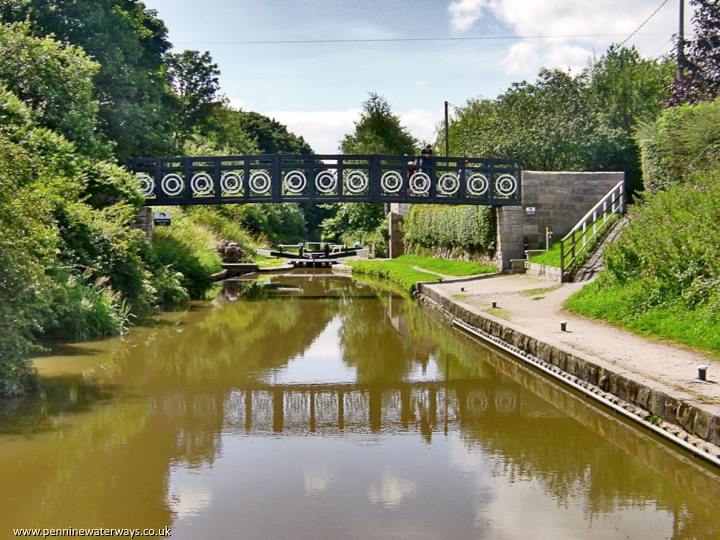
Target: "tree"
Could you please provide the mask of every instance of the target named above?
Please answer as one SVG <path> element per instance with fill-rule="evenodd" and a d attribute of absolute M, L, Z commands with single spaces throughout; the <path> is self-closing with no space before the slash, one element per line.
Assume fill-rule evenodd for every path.
<path fill-rule="evenodd" d="M 58 132 L 77 144 L 79 148 L 90 153 L 101 153 L 103 145 L 97 133 L 99 105 L 94 96 L 93 80 L 99 69 L 98 64 L 91 60 L 81 48 L 70 45 L 64 46 L 50 38 L 37 38 L 29 35 L 29 26 L 24 22 L 0 26 L 0 83 L 31 107 L 35 119 L 42 125 Z"/>
<path fill-rule="evenodd" d="M 606 146 L 603 151 L 590 156 L 585 165 L 587 169 L 616 170 L 625 171 L 629 191 L 640 189 L 642 185 L 642 177 L 636 133 L 639 126 L 654 120 L 660 112 L 663 103 L 668 97 L 667 87 L 674 74 L 674 63 L 667 60 L 659 62 L 655 60 L 642 58 L 635 48 L 622 48 L 612 45 L 606 53 L 587 70 L 586 75 L 591 102 L 590 106 L 597 112 L 601 124 L 611 131 L 614 143 Z"/>
<path fill-rule="evenodd" d="M 343 138 L 341 145 L 344 154 L 383 154 L 394 155 L 401 154 L 414 155 L 417 142 L 401 123 L 399 117 L 393 114 L 389 103 L 385 98 L 375 93 L 370 93 L 368 100 L 363 103 L 360 119 L 356 122 L 354 131 Z M 322 226 L 324 236 L 330 238 L 344 238 L 350 241 L 358 240 L 367 241 L 376 245 L 376 249 L 381 249 L 386 239 L 383 225 L 385 217 L 383 205 L 370 203 L 345 203 L 332 206 L 336 212 L 334 216 L 324 220 Z"/>
<path fill-rule="evenodd" d="M 685 65 L 681 66 L 684 71 L 684 76 L 671 85 L 672 98 L 671 104 L 678 104 L 684 102 L 708 101 L 720 96 L 720 31 L 720 3 L 716 0 L 691 0 L 696 9 L 693 18 L 693 25 L 695 36 L 690 42 L 685 60 Z"/>
<path fill-rule="evenodd" d="M 520 159 L 525 168 L 544 170 L 621 170 L 627 173 L 629 191 L 641 188 L 639 152 L 634 136 L 637 126 L 656 117 L 667 94 L 664 89 L 671 75 L 672 63 L 643 59 L 635 49 L 612 46 L 607 53 L 578 75 L 556 70 L 541 70 L 536 81 L 516 83 L 494 100 L 472 100 L 464 107 L 458 108 L 450 126 L 451 153 L 476 157 L 508 156 Z"/>
<path fill-rule="evenodd" d="M 370 93 L 367 101 L 363 102 L 361 116 L 355 124 L 354 132 L 346 135 L 341 142 L 342 153 L 353 154 L 403 154 L 414 155 L 417 142 L 407 130 L 401 124 L 399 117 L 393 114 L 389 102 L 383 97 L 375 93 Z"/>
<path fill-rule="evenodd" d="M 195 129 L 201 129 L 207 122 L 213 110 L 213 106 L 218 100 L 220 70 L 208 52 L 201 53 L 193 50 L 187 50 L 181 53 L 168 55 L 167 60 L 169 78 L 175 95 L 177 110 L 177 126 L 175 132 L 175 137 L 179 147 L 184 143 Z"/>
<path fill-rule="evenodd" d="M 262 153 L 293 153 L 308 154 L 312 153 L 312 149 L 302 137 L 288 131 L 287 127 L 276 120 L 255 112 L 245 111 L 238 111 L 228 108 L 219 109 L 220 116 L 224 115 L 228 124 L 235 124 L 254 140 Z"/>
<path fill-rule="evenodd" d="M 143 155 L 162 155 L 175 151 L 172 131 L 174 124 L 171 93 L 167 80 L 164 55 L 170 48 L 165 24 L 139 0 L 8 0 L 4 0 L 0 8 L 0 15 L 5 22 L 28 20 L 33 35 L 43 37 L 51 34 L 60 42 L 79 46 L 100 65 L 95 77 L 95 97 L 99 103 L 100 127 L 108 139 L 115 142 L 117 155 L 120 160 Z"/>

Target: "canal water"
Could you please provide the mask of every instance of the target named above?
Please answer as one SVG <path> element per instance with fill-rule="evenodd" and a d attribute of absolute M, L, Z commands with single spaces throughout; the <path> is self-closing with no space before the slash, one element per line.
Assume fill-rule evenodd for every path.
<path fill-rule="evenodd" d="M 60 347 L 36 361 L 43 378 L 41 396 L 0 404 L 0 538 L 16 527 L 172 527 L 173 538 L 202 539 L 409 539 L 720 538 L 720 483 L 716 472 L 684 456 L 526 368 L 436 320 L 410 300 L 331 274 L 297 274 L 228 284 L 216 301 L 168 315 L 121 338 Z"/>

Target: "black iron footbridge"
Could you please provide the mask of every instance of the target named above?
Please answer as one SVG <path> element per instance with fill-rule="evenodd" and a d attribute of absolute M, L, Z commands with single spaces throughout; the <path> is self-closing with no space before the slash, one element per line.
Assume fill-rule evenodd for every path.
<path fill-rule="evenodd" d="M 414 203 L 489 205 L 494 206 L 517 205 L 521 204 L 521 165 L 514 159 L 450 157 L 425 157 L 374 155 L 302 155 L 273 154 L 217 157 L 161 157 L 132 159 L 128 166 L 135 174 L 146 200 L 146 206 L 167 205 L 200 205 L 205 204 L 314 202 L 319 204 L 337 202 Z"/>

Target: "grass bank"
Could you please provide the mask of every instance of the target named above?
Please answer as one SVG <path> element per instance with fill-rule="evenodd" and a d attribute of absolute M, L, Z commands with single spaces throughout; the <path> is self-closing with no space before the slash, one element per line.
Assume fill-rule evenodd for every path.
<path fill-rule="evenodd" d="M 461 277 L 473 275 L 492 273 L 496 271 L 496 267 L 472 262 L 409 255 L 405 255 L 395 259 L 348 261 L 355 274 L 366 275 L 391 282 L 406 292 L 412 292 L 417 282 L 435 282 L 441 280 L 443 276 Z"/>
<path fill-rule="evenodd" d="M 584 263 L 611 226 L 618 221 L 619 217 L 614 215 L 609 218 L 607 222 L 598 226 L 598 233 L 592 238 L 589 237 L 592 235 L 592 227 L 588 228 L 585 232 L 579 231 L 576 235 L 578 244 L 577 249 L 577 258 L 574 267 L 576 268 Z M 557 267 L 559 268 L 561 264 L 560 250 L 561 238 L 552 242 L 548 251 L 533 254 L 529 256 L 529 260 L 534 263 Z M 587 244 L 582 247 L 582 243 L 585 237 L 588 237 Z M 569 252 L 566 257 L 570 256 Z"/>
<path fill-rule="evenodd" d="M 720 359 L 720 323 L 713 317 L 709 306 L 690 308 L 680 300 L 666 302 L 661 305 L 647 306 L 645 299 L 647 292 L 647 284 L 640 280 L 621 283 L 611 281 L 607 275 L 603 275 L 600 279 L 586 286 L 567 300 L 565 305 L 570 311 L 590 318 L 601 319 L 644 336 L 669 340 L 706 351 Z"/>

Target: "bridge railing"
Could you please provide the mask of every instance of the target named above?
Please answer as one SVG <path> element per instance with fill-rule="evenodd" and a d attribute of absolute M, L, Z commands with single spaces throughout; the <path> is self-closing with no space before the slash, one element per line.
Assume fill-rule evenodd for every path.
<path fill-rule="evenodd" d="M 615 216 L 619 216 L 624 213 L 625 203 L 624 181 L 620 181 L 592 208 L 587 212 L 560 242 L 560 259 L 561 281 L 565 281 L 570 278 L 584 260 L 588 253 L 594 246 L 598 237 L 606 231 L 610 220 Z"/>
<path fill-rule="evenodd" d="M 428 159 L 410 156 L 370 155 L 298 155 L 275 154 L 213 157 L 163 157 L 134 159 L 129 162 L 130 169 L 134 172 L 149 205 L 186 205 L 261 202 L 398 202 L 503 205 L 519 205 L 521 200 L 521 168 L 518 161 L 510 159 L 483 158 L 435 157 Z"/>

